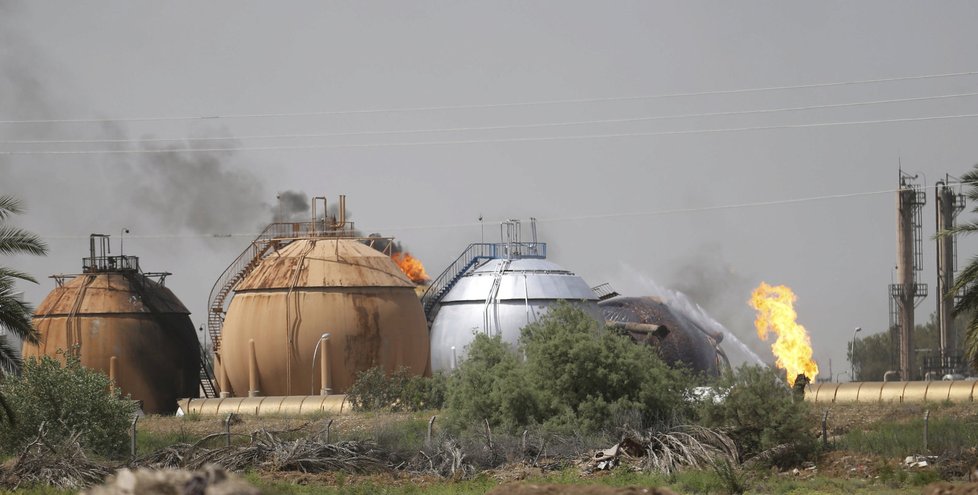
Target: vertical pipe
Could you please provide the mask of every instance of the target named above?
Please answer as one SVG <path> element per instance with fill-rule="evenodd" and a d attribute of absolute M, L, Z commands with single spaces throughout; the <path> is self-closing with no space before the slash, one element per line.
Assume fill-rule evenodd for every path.
<path fill-rule="evenodd" d="M 137 432 L 136 425 L 139 418 L 138 415 L 133 417 L 131 425 L 130 451 L 132 460 L 136 458 L 137 442 Z"/>
<path fill-rule="evenodd" d="M 117 362 L 118 360 L 116 356 L 110 356 L 109 368 L 110 390 L 113 394 L 116 388 L 117 372 Z"/>
<path fill-rule="evenodd" d="M 311 230 L 310 235 L 315 235 L 316 233 L 316 202 L 318 198 L 313 197 L 311 204 L 311 221 L 310 226 Z"/>
<path fill-rule="evenodd" d="M 903 381 L 913 380 L 913 337 L 915 290 L 913 231 L 913 213 L 916 191 L 901 179 L 901 186 L 898 192 L 898 223 L 897 227 L 898 247 L 898 268 L 897 279 L 901 289 L 898 294 L 899 317 L 899 370 Z"/>
<path fill-rule="evenodd" d="M 928 449 L 928 440 L 929 418 L 929 409 L 925 411 L 924 418 L 923 441 L 923 452 L 927 453 Z"/>
<path fill-rule="evenodd" d="M 956 355 L 957 351 L 953 326 L 953 311 L 954 297 L 948 297 L 948 292 L 954 283 L 954 247 L 953 238 L 946 236 L 937 236 L 937 317 L 940 335 L 940 357 L 941 375 L 956 372 L 951 365 L 952 356 Z M 955 196 L 952 189 L 943 181 L 939 181 L 935 188 L 937 220 L 936 231 L 939 233 L 953 228 L 955 212 Z"/>
<path fill-rule="evenodd" d="M 330 386 L 329 368 L 328 335 L 324 334 L 320 340 L 321 352 L 322 354 L 320 360 L 320 372 L 321 388 L 320 395 L 327 396 L 331 394 L 332 390 Z"/>
<path fill-rule="evenodd" d="M 827 447 L 827 424 L 828 410 L 826 410 L 823 415 L 821 424 L 822 436 L 822 441 L 823 447 Z"/>
<path fill-rule="evenodd" d="M 249 339 L 249 364 L 248 369 L 249 375 L 249 386 L 248 397 L 256 397 L 259 395 L 258 384 L 256 351 L 254 339 Z"/>
<path fill-rule="evenodd" d="M 437 416 L 433 415 L 429 420 L 426 434 L 424 448 L 430 448 L 432 443 L 433 425 L 435 421 Z"/>
<path fill-rule="evenodd" d="M 220 398 L 226 398 L 230 397 L 230 387 L 228 381 L 227 374 L 222 362 L 220 352 L 215 352 L 215 360 L 217 368 L 219 389 L 220 390 L 219 395 Z"/>
<path fill-rule="evenodd" d="M 227 447 L 231 447 L 231 431 L 230 433 L 231 426 L 231 422 L 233 417 L 233 413 L 229 413 L 225 420 L 226 445 Z"/>

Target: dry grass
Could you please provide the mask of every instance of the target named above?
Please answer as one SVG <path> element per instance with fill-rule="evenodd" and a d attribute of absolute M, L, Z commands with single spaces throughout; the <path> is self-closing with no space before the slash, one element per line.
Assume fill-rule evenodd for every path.
<path fill-rule="evenodd" d="M 44 485 L 67 490 L 76 490 L 102 481 L 111 471 L 108 467 L 88 459 L 79 442 L 80 433 L 73 433 L 63 440 L 51 441 L 46 438 L 43 422 L 36 438 L 27 445 L 18 457 L 5 484 L 12 486 L 15 491 L 22 486 Z"/>

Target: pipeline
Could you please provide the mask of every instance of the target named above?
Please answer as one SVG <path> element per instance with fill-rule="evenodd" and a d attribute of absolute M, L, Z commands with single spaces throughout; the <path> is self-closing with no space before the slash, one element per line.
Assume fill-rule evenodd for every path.
<path fill-rule="evenodd" d="M 272 415 L 295 416 L 327 413 L 338 414 L 348 413 L 352 411 L 351 405 L 346 402 L 346 395 L 335 395 L 285 396 L 184 399 L 178 401 L 178 410 L 177 415 L 225 415 L 231 413 L 242 415 L 267 416 Z"/>
<path fill-rule="evenodd" d="M 958 381 L 895 381 L 873 382 L 824 383 L 809 384 L 805 389 L 805 400 L 817 404 L 850 403 L 916 403 L 948 401 L 958 403 L 978 402 L 978 381 L 962 380 Z"/>

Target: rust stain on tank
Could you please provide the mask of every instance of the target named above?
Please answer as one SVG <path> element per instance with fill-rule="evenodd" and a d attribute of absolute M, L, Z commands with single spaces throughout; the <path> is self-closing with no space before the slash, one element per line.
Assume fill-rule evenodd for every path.
<path fill-rule="evenodd" d="M 339 239 L 299 239 L 282 246 L 259 262 L 253 271 L 237 284 L 227 312 L 222 334 L 221 357 L 232 391 L 247 390 L 247 342 L 255 339 L 262 395 L 285 395 L 291 393 L 316 393 L 321 385 L 318 373 L 309 373 L 315 365 L 313 354 L 322 333 L 330 334 L 328 346 L 331 385 L 334 393 L 343 393 L 353 384 L 356 372 L 379 365 L 390 371 L 402 366 L 422 375 L 427 369 L 429 347 L 426 321 L 413 285 L 387 255 L 355 240 Z"/>
<path fill-rule="evenodd" d="M 354 321 L 358 330 L 355 334 L 346 336 L 345 357 L 346 363 L 355 373 L 367 370 L 379 364 L 380 350 L 382 343 L 378 318 L 377 303 L 371 298 L 360 297 L 351 298 L 354 312 Z"/>

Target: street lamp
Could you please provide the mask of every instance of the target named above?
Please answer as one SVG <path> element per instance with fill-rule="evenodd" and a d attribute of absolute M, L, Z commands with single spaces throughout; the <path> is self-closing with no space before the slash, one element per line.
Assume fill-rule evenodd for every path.
<path fill-rule="evenodd" d="M 124 256 L 124 235 L 130 233 L 130 229 L 125 227 L 121 229 L 120 234 L 120 256 Z"/>
<path fill-rule="evenodd" d="M 841 371 L 835 375 L 835 382 L 838 382 L 840 377 L 844 374 L 850 374 L 850 371 Z M 851 374 L 850 377 L 852 378 Z"/>
<path fill-rule="evenodd" d="M 855 346 L 856 334 L 862 330 L 861 327 L 855 327 L 852 340 L 850 362 L 851 366 L 850 375 L 850 382 L 855 380 L 854 368 Z"/>

